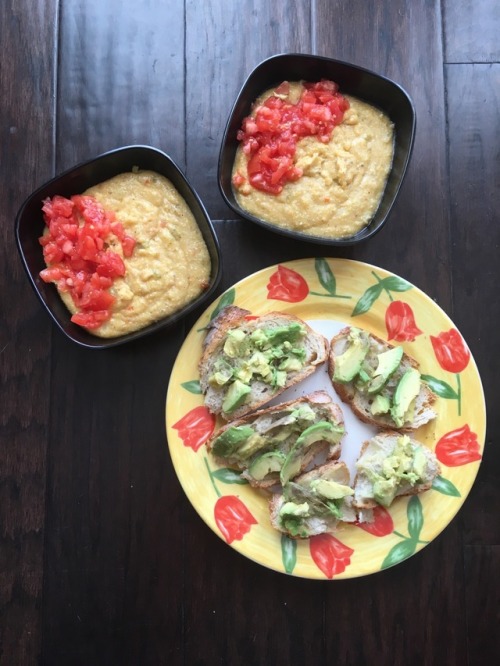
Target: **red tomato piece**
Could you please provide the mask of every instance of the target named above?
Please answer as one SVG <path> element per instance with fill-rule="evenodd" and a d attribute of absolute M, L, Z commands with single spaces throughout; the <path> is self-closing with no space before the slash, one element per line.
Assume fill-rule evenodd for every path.
<path fill-rule="evenodd" d="M 108 248 L 111 233 L 120 241 L 124 257 L 131 257 L 135 246 L 135 239 L 126 233 L 121 223 L 115 221 L 114 211 L 105 210 L 93 196 L 74 195 L 70 199 L 57 195 L 50 199 L 46 199 L 43 203 L 42 209 L 48 230 L 40 239 L 47 268 L 40 272 L 40 277 L 46 282 L 54 282 L 60 291 L 69 292 L 78 311 L 71 319 L 74 323 L 94 330 L 111 317 L 111 309 L 115 299 L 109 290 L 116 278 L 125 275 L 126 269 L 124 261 L 120 255 Z"/>
<path fill-rule="evenodd" d="M 326 80 L 314 83 L 306 83 L 299 101 L 293 105 L 287 98 L 290 91 L 290 84 L 285 81 L 256 109 L 254 115 L 245 118 L 236 138 L 243 143 L 243 151 L 249 158 L 247 166 L 249 181 L 254 188 L 276 195 L 280 193 L 287 182 L 294 181 L 301 177 L 302 171 L 293 165 L 297 143 L 302 137 L 315 136 L 324 143 L 329 142 L 335 126 L 341 123 L 345 112 L 349 107 L 349 101 L 339 93 L 337 83 Z M 234 177 L 233 183 L 237 188 L 244 184 L 244 179 Z M 292 159 L 289 163 L 282 160 L 283 155 Z"/>

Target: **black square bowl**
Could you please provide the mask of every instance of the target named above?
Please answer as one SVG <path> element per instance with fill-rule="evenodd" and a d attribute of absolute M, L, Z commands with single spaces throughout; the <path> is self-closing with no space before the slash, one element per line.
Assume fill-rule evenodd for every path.
<path fill-rule="evenodd" d="M 15 224 L 16 241 L 25 270 L 36 293 L 46 310 L 60 330 L 70 339 L 81 346 L 94 349 L 108 348 L 123 344 L 172 325 L 210 298 L 220 281 L 222 268 L 219 244 L 213 226 L 202 202 L 179 168 L 169 156 L 156 148 L 140 145 L 133 145 L 112 150 L 76 166 L 55 177 L 32 193 L 22 205 L 16 217 Z M 209 251 L 211 266 L 210 282 L 206 290 L 197 298 L 176 312 L 137 331 L 114 338 L 101 338 L 93 335 L 81 327 L 71 322 L 71 316 L 60 297 L 54 284 L 44 282 L 38 274 L 46 267 L 39 239 L 45 227 L 42 211 L 42 201 L 57 194 L 67 197 L 84 192 L 87 188 L 134 168 L 154 171 L 170 180 L 190 208 L 199 227 Z"/>
<path fill-rule="evenodd" d="M 355 65 L 325 57 L 293 53 L 275 55 L 260 63 L 249 75 L 235 101 L 224 132 L 218 163 L 218 184 L 223 197 L 227 203 L 237 214 L 274 232 L 320 244 L 334 246 L 351 245 L 370 238 L 380 230 L 386 222 L 402 184 L 412 151 L 416 125 L 416 114 L 410 97 L 401 86 L 387 78 L 376 73 Z M 245 117 L 250 114 L 253 102 L 265 91 L 285 81 L 303 81 L 314 82 L 326 78 L 337 83 L 342 93 L 356 97 L 384 111 L 394 124 L 395 140 L 393 162 L 380 203 L 368 226 L 349 238 L 325 238 L 285 229 L 254 216 L 240 207 L 235 197 L 231 180 L 233 166 L 238 145 L 237 134 Z"/>

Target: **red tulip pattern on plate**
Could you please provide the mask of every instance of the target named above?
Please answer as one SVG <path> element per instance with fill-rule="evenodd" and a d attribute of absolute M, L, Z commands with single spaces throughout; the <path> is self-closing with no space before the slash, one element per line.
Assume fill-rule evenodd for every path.
<path fill-rule="evenodd" d="M 309 294 L 329 298 L 339 298 L 348 299 L 352 296 L 337 293 L 336 279 L 327 261 L 323 258 L 315 258 L 315 271 L 319 282 L 324 290 L 323 292 L 311 291 L 307 282 L 301 274 L 294 270 L 282 265 L 278 266 L 276 271 L 270 277 L 267 286 L 268 295 L 267 298 L 271 300 L 278 300 L 295 303 L 303 301 Z"/>
<path fill-rule="evenodd" d="M 184 446 L 192 448 L 196 452 L 209 438 L 213 432 L 215 427 L 215 418 L 205 406 L 198 406 L 191 410 L 172 426 L 172 427 L 178 431 L 179 436 L 183 442 Z"/>
<path fill-rule="evenodd" d="M 331 534 L 320 534 L 309 538 L 309 548 L 312 559 L 316 565 L 323 573 L 327 578 L 331 579 L 336 575 L 343 573 L 350 564 L 354 550 L 343 543 Z"/>
<path fill-rule="evenodd" d="M 461 427 L 451 431 L 442 436 L 437 443 L 435 452 L 437 457 L 440 462 L 449 467 L 454 467 L 463 465 L 481 460 L 482 456 L 480 450 L 479 442 L 476 434 L 470 430 L 470 426 L 466 424 Z"/>
<path fill-rule="evenodd" d="M 227 483 L 237 483 L 246 484 L 246 481 L 241 480 L 238 474 L 228 469 L 211 470 L 207 458 L 205 457 L 205 464 L 213 487 L 218 497 L 214 507 L 214 518 L 217 526 L 227 543 L 230 544 L 236 540 L 242 540 L 246 534 L 251 530 L 252 525 L 256 525 L 257 521 L 242 500 L 237 495 L 222 495 L 218 488 L 216 481 L 218 480 Z"/>
<path fill-rule="evenodd" d="M 441 332 L 436 336 L 430 336 L 430 338 L 436 359 L 443 370 L 455 374 L 457 387 L 456 390 L 445 381 L 428 375 L 423 375 L 422 379 L 427 382 L 431 389 L 439 396 L 446 399 L 457 400 L 457 405 L 458 415 L 461 415 L 462 398 L 460 373 L 465 370 L 470 360 L 470 353 L 461 335 L 457 330 L 452 328 L 448 331 Z"/>

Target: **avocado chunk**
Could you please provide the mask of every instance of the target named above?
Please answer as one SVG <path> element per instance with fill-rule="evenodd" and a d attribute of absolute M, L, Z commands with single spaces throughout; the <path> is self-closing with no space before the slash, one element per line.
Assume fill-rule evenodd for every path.
<path fill-rule="evenodd" d="M 389 412 L 391 407 L 390 399 L 386 396 L 379 394 L 375 396 L 375 397 L 370 407 L 371 414 L 375 416 L 385 414 Z"/>
<path fill-rule="evenodd" d="M 420 372 L 414 368 L 409 368 L 403 375 L 396 387 L 393 399 L 393 404 L 391 410 L 391 415 L 393 420 L 397 427 L 403 426 L 405 421 L 405 415 L 412 402 L 420 392 Z"/>
<path fill-rule="evenodd" d="M 249 426 L 233 426 L 224 431 L 220 436 L 215 439 L 212 445 L 212 451 L 216 456 L 229 457 L 233 455 L 254 433 L 253 429 Z"/>
<path fill-rule="evenodd" d="M 251 387 L 236 379 L 230 386 L 227 392 L 222 405 L 222 411 L 229 414 L 234 411 L 244 403 L 248 395 L 251 391 Z"/>
<path fill-rule="evenodd" d="M 299 504 L 292 501 L 289 501 L 284 503 L 279 512 L 279 521 L 282 527 L 293 536 L 307 536 L 307 530 L 304 526 L 304 521 L 310 516 L 310 508 L 308 503 L 304 502 Z"/>
<path fill-rule="evenodd" d="M 225 354 L 230 358 L 243 357 L 248 349 L 249 347 L 249 342 L 244 331 L 240 329 L 233 329 L 228 331 L 223 349 Z"/>
<path fill-rule="evenodd" d="M 253 461 L 249 467 L 248 472 L 253 478 L 260 481 L 264 479 L 268 474 L 280 471 L 285 461 L 286 457 L 284 453 L 277 451 L 270 451 L 259 456 Z"/>
<path fill-rule="evenodd" d="M 346 350 L 335 359 L 335 364 L 333 380 L 342 383 L 346 383 L 352 381 L 360 371 L 364 360 L 369 350 L 369 340 L 366 336 L 358 335 L 354 335 L 350 338 L 350 342 Z"/>
<path fill-rule="evenodd" d="M 300 322 L 293 322 L 288 325 L 274 328 L 265 329 L 265 333 L 268 341 L 271 346 L 277 346 L 287 342 L 296 342 L 305 336 L 305 328 Z"/>
<path fill-rule="evenodd" d="M 378 355 L 378 365 L 373 374 L 373 378 L 368 385 L 368 393 L 371 394 L 379 392 L 399 366 L 403 355 L 403 347 L 394 347 Z"/>
<path fill-rule="evenodd" d="M 280 473 L 280 480 L 282 485 L 284 485 L 301 471 L 303 456 L 312 445 L 319 441 L 325 441 L 334 443 L 338 443 L 344 433 L 343 426 L 333 424 L 326 421 L 321 421 L 306 428 L 298 438 L 292 447 L 287 456 Z"/>

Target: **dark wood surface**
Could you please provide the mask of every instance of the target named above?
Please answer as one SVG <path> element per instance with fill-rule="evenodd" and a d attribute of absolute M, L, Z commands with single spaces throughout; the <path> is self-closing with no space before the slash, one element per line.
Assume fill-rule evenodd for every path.
<path fill-rule="evenodd" d="M 0 513 L 0 666 L 24 665 L 359 664 L 490 664 L 500 659 L 500 570 L 498 373 L 500 202 L 499 128 L 500 124 L 500 10 L 496 0 L 421 0 L 369 3 L 362 0 L 271 2 L 116 0 L 4 0 L 0 5 L 1 340 Z M 208 529 L 188 502 L 174 473 L 167 446 L 164 421 L 166 391 L 173 362 L 192 320 L 138 342 L 103 353 L 81 349 L 64 338 L 50 323 L 26 280 L 14 243 L 14 216 L 25 197 L 46 179 L 78 162 L 121 144 L 147 143 L 165 150 L 182 167 L 208 208 L 221 242 L 225 270 L 218 293 L 246 275 L 279 261 L 318 255 L 318 247 L 273 236 L 234 217 L 221 198 L 215 178 L 221 134 L 235 95 L 249 71 L 267 56 L 284 51 L 315 53 L 354 62 L 393 77 L 410 92 L 417 110 L 417 133 L 411 165 L 389 224 L 368 243 L 328 254 L 367 261 L 395 272 L 424 290 L 450 315 L 467 340 L 482 375 L 488 413 L 486 448 L 477 480 L 460 513 L 435 541 L 401 565 L 369 577 L 343 581 L 308 581 L 269 571 L 239 555 Z"/>

